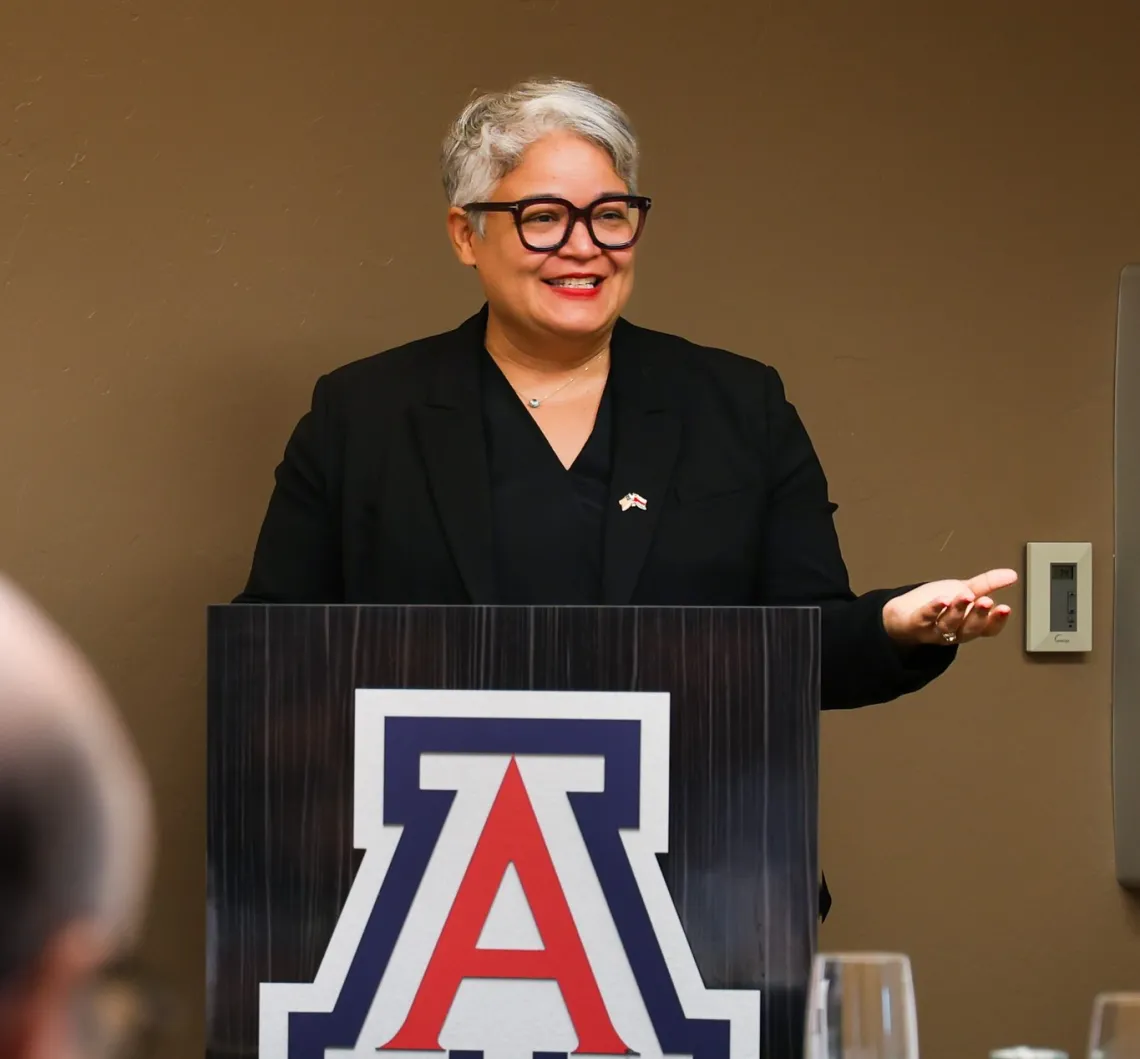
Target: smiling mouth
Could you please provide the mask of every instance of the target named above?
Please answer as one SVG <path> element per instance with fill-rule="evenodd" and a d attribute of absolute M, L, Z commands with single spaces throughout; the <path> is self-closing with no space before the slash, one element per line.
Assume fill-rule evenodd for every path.
<path fill-rule="evenodd" d="M 596 288 L 601 284 L 602 278 L 596 277 L 567 277 L 543 280 L 544 282 L 553 287 L 565 289 L 578 289 L 587 290 Z"/>

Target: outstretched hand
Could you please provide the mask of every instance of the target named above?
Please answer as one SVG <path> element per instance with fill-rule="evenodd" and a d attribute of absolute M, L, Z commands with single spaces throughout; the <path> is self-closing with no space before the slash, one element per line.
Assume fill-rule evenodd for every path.
<path fill-rule="evenodd" d="M 1006 604 L 995 604 L 991 594 L 1017 583 L 1018 575 L 1013 569 L 993 569 L 966 580 L 949 579 L 927 583 L 888 601 L 883 608 L 884 627 L 891 638 L 902 644 L 950 644 L 967 642 L 976 638 L 996 636 L 1004 629 L 1012 610 Z"/>

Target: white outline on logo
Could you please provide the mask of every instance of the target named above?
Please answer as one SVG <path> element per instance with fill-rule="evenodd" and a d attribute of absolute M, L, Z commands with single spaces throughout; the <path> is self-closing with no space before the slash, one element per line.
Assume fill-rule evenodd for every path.
<path fill-rule="evenodd" d="M 334 1007 L 397 846 L 402 827 L 383 825 L 383 772 L 386 717 L 632 720 L 640 721 L 640 828 L 621 832 L 624 847 L 685 1016 L 730 1021 L 730 1059 L 751 1059 L 759 1055 L 760 991 L 705 988 L 655 856 L 668 851 L 669 697 L 666 693 L 405 690 L 401 689 L 361 689 L 356 692 L 354 783 L 354 846 L 366 851 L 313 983 L 262 983 L 260 988 L 259 1059 L 287 1059 L 288 1019 L 292 1012 L 330 1012 Z M 506 755 L 425 755 L 421 762 L 421 787 L 459 790 L 354 1050 L 328 1048 L 328 1059 L 422 1059 L 442 1052 L 376 1052 L 403 1021 L 419 980 L 399 982 L 398 965 L 425 965 L 499 784 L 487 770 L 501 777 L 509 759 Z M 554 758 L 563 763 L 558 790 L 548 791 L 545 772 L 542 786 L 527 781 L 527 787 L 616 1030 L 642 1059 L 664 1059 L 593 869 L 582 870 L 585 847 L 565 792 L 602 788 L 599 758 Z M 524 782 L 534 773 L 536 757 L 517 755 Z M 477 1044 L 449 1043 L 450 1015 L 440 1039 L 443 1046 L 475 1048 Z M 462 797 L 472 776 L 477 793 Z M 499 1049 L 485 1051 L 485 1059 L 500 1059 Z M 453 1013 L 469 983 L 465 982 L 453 1006 Z M 542 1050 L 559 1051 L 555 1041 Z M 436 933 L 423 934 L 430 922 Z M 450 853 L 436 857 L 446 845 Z"/>

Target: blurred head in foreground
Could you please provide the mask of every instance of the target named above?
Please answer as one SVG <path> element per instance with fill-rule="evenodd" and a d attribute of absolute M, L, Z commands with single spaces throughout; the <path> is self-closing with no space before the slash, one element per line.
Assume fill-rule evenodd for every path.
<path fill-rule="evenodd" d="M 122 1051 L 118 1030 L 134 1023 L 134 1000 L 117 979 L 120 964 L 129 951 L 143 916 L 153 846 L 151 798 L 143 770 L 122 724 L 93 671 L 66 638 L 27 598 L 0 576 L 0 1059 L 99 1059 Z"/>

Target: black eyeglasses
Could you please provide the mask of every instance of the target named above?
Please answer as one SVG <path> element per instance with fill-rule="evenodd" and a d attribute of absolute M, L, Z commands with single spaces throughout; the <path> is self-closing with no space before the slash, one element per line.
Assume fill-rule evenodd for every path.
<path fill-rule="evenodd" d="M 601 249 L 618 250 L 632 247 L 640 236 L 652 201 L 647 197 L 627 195 L 601 197 L 584 207 L 578 207 L 563 198 L 529 198 L 513 202 L 473 202 L 461 207 L 467 212 L 502 212 L 512 214 L 520 240 L 526 249 L 535 252 L 554 252 L 565 246 L 579 220 L 583 222 L 592 241 Z"/>

